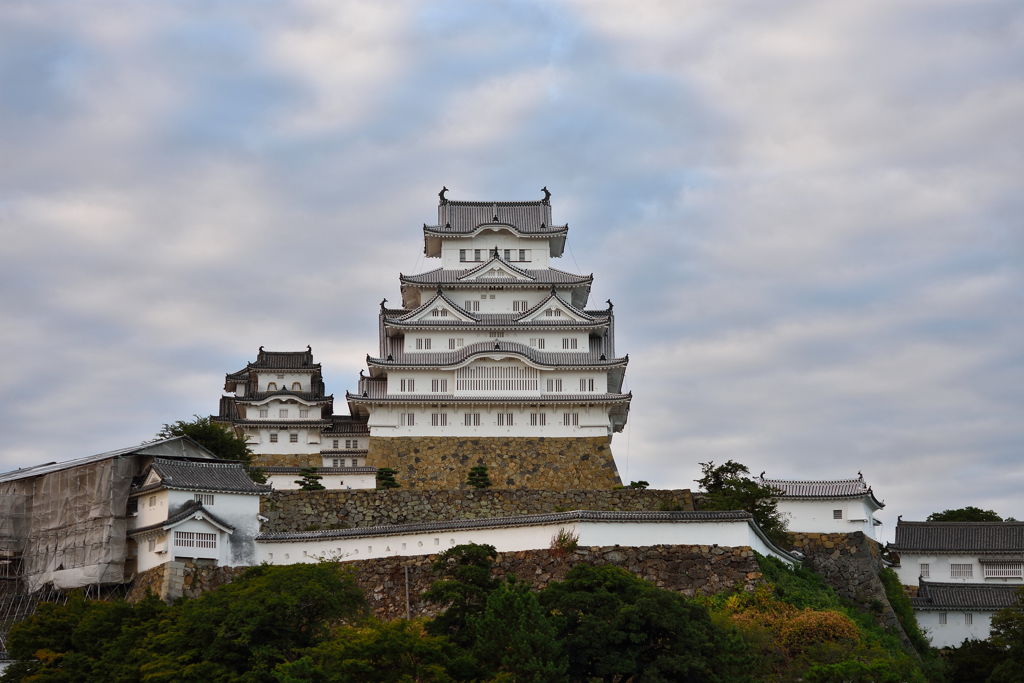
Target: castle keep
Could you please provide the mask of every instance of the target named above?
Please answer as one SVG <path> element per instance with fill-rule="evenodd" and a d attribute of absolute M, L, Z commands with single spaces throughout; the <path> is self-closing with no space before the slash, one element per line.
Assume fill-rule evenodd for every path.
<path fill-rule="evenodd" d="M 403 487 L 449 489 L 462 487 L 470 467 L 485 464 L 496 487 L 560 489 L 607 488 L 620 483 L 610 447 L 613 434 L 624 429 L 632 396 L 621 391 L 628 358 L 615 355 L 613 306 L 589 310 L 588 301 L 593 277 L 569 273 L 551 266 L 551 260 L 562 256 L 569 226 L 554 224 L 547 190 L 543 200 L 528 202 L 450 201 L 441 191 L 437 225 L 423 227 L 425 257 L 440 259 L 440 267 L 418 275 L 400 275 L 401 307 L 389 307 L 385 298 L 379 312 L 379 355 L 367 357 L 368 376 L 361 375 L 357 392 L 345 394 L 353 418 L 366 420 L 370 436 L 365 465 L 396 469 Z"/>

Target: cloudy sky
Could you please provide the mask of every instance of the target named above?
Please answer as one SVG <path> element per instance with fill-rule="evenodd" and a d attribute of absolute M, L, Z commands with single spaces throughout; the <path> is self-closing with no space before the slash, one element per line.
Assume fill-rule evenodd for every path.
<path fill-rule="evenodd" d="M 446 184 L 453 199 L 534 200 L 550 187 L 556 220 L 571 225 L 564 270 L 596 274 L 591 302 L 615 301 L 621 350 L 631 355 L 626 386 L 635 393 L 629 425 L 613 444 L 623 478 L 690 487 L 702 461 L 734 459 L 778 477 L 842 478 L 862 472 L 885 502 L 886 536 L 899 513 L 910 519 L 970 503 L 1024 519 L 1024 8 L 1019 2 L 409 2 L 6 2 L 0 5 L 0 424 L 2 469 L 90 454 L 151 439 L 162 423 L 216 411 L 224 373 L 241 369 L 261 345 L 280 351 L 312 346 L 336 397 L 353 387 L 367 352 L 375 350 L 377 303 L 398 298 L 397 275 L 436 267 L 422 256 L 422 223 L 436 220 L 436 192 Z"/>

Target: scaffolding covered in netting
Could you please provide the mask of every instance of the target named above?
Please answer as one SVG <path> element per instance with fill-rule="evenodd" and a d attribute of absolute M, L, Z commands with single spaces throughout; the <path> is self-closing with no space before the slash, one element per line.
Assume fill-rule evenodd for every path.
<path fill-rule="evenodd" d="M 128 499 L 133 479 L 154 456 L 214 457 L 188 438 L 178 437 L 62 463 L 52 463 L 0 475 L 0 654 L 6 651 L 6 637 L 11 625 L 33 614 L 39 602 L 66 600 L 69 591 L 79 589 L 89 596 L 98 598 L 117 594 L 132 577 L 124 574 L 127 556 L 126 519 Z"/>

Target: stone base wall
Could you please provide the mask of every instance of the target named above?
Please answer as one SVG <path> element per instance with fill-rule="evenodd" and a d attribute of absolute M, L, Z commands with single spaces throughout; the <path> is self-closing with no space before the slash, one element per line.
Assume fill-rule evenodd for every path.
<path fill-rule="evenodd" d="M 261 513 L 269 520 L 260 527 L 263 532 L 290 532 L 327 529 L 513 516 L 582 509 L 604 511 L 656 511 L 660 509 L 693 510 L 693 497 L 689 490 L 578 490 L 552 491 L 532 489 L 471 489 L 446 491 L 394 489 L 308 491 L 294 490 L 276 491 L 261 501 Z"/>
<path fill-rule="evenodd" d="M 885 627 L 895 629 L 902 641 L 909 645 L 910 643 L 889 602 L 879 574 L 883 566 L 879 544 L 860 531 L 846 534 L 842 533 L 799 533 L 790 535 L 794 549 L 807 555 L 803 566 L 823 576 L 839 595 L 852 601 L 866 611 L 877 612 L 879 622 Z M 880 613 L 877 605 L 881 605 Z"/>
<path fill-rule="evenodd" d="M 324 462 L 320 453 L 312 453 L 310 454 L 260 454 L 255 457 L 254 461 L 254 465 L 258 467 L 311 467 L 309 466 L 321 467 Z"/>
<path fill-rule="evenodd" d="M 486 464 L 494 487 L 556 489 L 607 489 L 621 483 L 607 437 L 555 438 L 498 437 L 480 438 L 440 437 L 374 437 L 370 438 L 366 466 L 389 467 L 398 471 L 397 478 L 404 488 L 455 489 L 464 488 L 470 467 Z"/>
<path fill-rule="evenodd" d="M 144 598 L 149 591 L 169 603 L 182 596 L 192 598 L 231 582 L 248 568 L 236 567 L 199 565 L 189 562 L 169 562 L 141 573 L 134 578 L 125 599 L 131 604 Z"/>
<path fill-rule="evenodd" d="M 545 549 L 498 554 L 494 574 L 501 577 L 513 574 L 540 590 L 552 582 L 562 580 L 570 569 L 579 564 L 616 565 L 660 587 L 680 592 L 688 596 L 709 595 L 738 588 L 751 591 L 763 579 L 751 548 L 689 545 L 660 545 L 647 547 L 599 547 L 583 548 L 564 554 Z M 437 606 L 420 601 L 420 596 L 437 577 L 430 572 L 436 556 L 382 558 L 344 563 L 356 573 L 357 584 L 364 590 L 370 610 L 383 621 L 404 618 L 410 616 L 434 616 L 438 610 Z M 230 582 L 244 571 L 244 567 L 192 567 L 186 569 L 182 594 L 191 598 Z M 145 587 L 161 583 L 173 562 L 139 574 L 128 596 L 129 602 L 135 602 L 145 596 Z M 169 600 L 179 596 L 160 596 Z"/>

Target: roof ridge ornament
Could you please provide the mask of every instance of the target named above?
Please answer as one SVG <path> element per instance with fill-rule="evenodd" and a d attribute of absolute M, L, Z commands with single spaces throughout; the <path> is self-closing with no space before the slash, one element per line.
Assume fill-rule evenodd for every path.
<path fill-rule="evenodd" d="M 438 194 L 440 202 L 440 204 L 447 204 L 449 200 L 445 197 L 445 193 L 450 190 L 444 185 L 442 189 Z"/>
<path fill-rule="evenodd" d="M 384 297 L 380 303 L 380 307 L 383 311 L 385 307 L 385 304 L 388 300 L 385 298 Z"/>
<path fill-rule="evenodd" d="M 549 202 L 551 194 L 548 190 L 546 186 L 544 186 L 541 191 L 545 194 L 544 198 L 542 201 L 543 204 L 549 204 Z"/>

